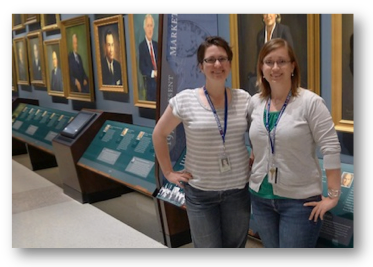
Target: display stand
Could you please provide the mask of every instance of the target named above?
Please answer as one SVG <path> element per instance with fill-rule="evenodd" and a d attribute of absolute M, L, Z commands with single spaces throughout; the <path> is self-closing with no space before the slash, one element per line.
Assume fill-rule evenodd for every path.
<path fill-rule="evenodd" d="M 155 190 L 154 163 L 155 157 L 152 142 L 152 128 L 139 126 L 110 120 L 107 120 L 99 130 L 89 146 L 81 157 L 77 164 L 79 172 L 88 184 L 91 184 L 92 177 L 102 177 L 107 180 L 117 182 L 125 187 L 139 192 L 150 197 Z"/>
<path fill-rule="evenodd" d="M 14 138 L 12 138 L 12 156 L 18 155 L 27 154 L 27 150 L 26 143 Z M 17 97 L 12 99 L 12 112 L 14 113 L 14 112 L 21 102 L 22 103 L 27 104 L 31 104 L 37 106 L 39 105 L 39 101 L 34 99 L 19 98 Z M 16 114 L 13 114 L 14 117 Z"/>
<path fill-rule="evenodd" d="M 32 170 L 36 170 L 54 167 L 56 167 L 57 163 L 54 155 L 54 151 L 52 145 L 52 140 L 65 125 L 69 123 L 69 121 L 73 119 L 75 114 L 54 109 L 36 106 L 29 104 L 21 103 L 14 111 L 12 115 L 12 137 L 17 140 L 15 147 L 17 149 L 21 146 L 19 142 L 27 144 L 27 149 L 32 167 Z"/>
<path fill-rule="evenodd" d="M 63 184 L 64 193 L 82 203 L 91 203 L 117 197 L 131 190 L 121 184 L 106 177 L 103 173 L 95 171 L 89 168 L 85 168 L 78 166 L 78 162 L 97 134 L 104 123 L 108 120 L 114 120 L 128 123 L 132 123 L 132 115 L 105 112 L 85 109 L 80 112 L 96 114 L 82 129 L 80 133 L 74 137 L 70 137 L 62 134 L 62 132 L 53 140 L 53 144 Z M 72 120 L 71 124 L 75 123 Z M 67 128 L 72 125 L 68 125 Z M 81 125 L 75 125 L 78 127 Z"/>

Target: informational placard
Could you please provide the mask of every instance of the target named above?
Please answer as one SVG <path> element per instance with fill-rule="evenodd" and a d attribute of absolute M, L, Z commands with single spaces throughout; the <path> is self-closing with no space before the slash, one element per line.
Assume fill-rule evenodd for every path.
<path fill-rule="evenodd" d="M 77 165 L 86 166 L 100 173 L 104 173 L 109 177 L 130 187 L 141 192 L 151 195 L 155 190 L 155 154 L 152 142 L 152 128 L 139 126 L 130 124 L 107 120 L 104 124 L 80 159 Z"/>
<path fill-rule="evenodd" d="M 353 231 L 354 209 L 354 166 L 350 164 L 341 164 L 341 173 L 342 171 L 341 180 L 341 195 L 338 204 L 329 212 L 324 217 L 323 227 L 322 227 L 318 244 L 321 247 L 328 247 L 353 248 Z M 327 197 L 327 182 L 325 170 L 323 170 L 323 195 Z M 320 159 L 320 165 L 322 169 L 323 163 Z"/>
<path fill-rule="evenodd" d="M 26 104 L 20 103 L 12 115 L 12 136 L 23 140 L 24 141 L 33 145 L 42 147 L 48 150 L 53 151 L 52 141 L 55 136 L 62 131 L 63 128 L 73 119 L 76 114 L 59 110 Z"/>

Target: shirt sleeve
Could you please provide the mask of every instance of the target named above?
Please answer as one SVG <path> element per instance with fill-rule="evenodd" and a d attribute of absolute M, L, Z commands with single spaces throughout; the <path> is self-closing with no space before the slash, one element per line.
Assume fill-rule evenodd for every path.
<path fill-rule="evenodd" d="M 313 95 L 309 104 L 308 115 L 308 123 L 314 139 L 320 150 L 323 156 L 324 164 L 324 169 L 337 169 L 341 167 L 340 162 L 340 155 L 341 149 L 339 141 L 334 125 L 331 114 L 327 108 L 324 101 L 320 96 Z"/>
<path fill-rule="evenodd" d="M 172 111 L 173 115 L 182 120 L 182 117 L 180 113 L 180 109 L 178 103 L 178 99 L 179 95 L 177 94 L 169 100 L 169 104 L 172 109 Z"/>

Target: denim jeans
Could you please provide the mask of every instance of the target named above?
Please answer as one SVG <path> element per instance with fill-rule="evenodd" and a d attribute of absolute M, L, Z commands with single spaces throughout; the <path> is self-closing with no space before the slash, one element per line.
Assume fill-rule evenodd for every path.
<path fill-rule="evenodd" d="M 316 196 L 305 199 L 265 199 L 251 194 L 253 218 L 258 228 L 258 232 L 264 246 L 268 248 L 311 248 L 316 246 L 317 240 L 323 223 L 319 217 L 316 223 L 312 220 L 308 219 L 312 211 L 313 207 L 307 207 L 303 206 L 304 203 L 312 201 L 320 201 L 322 196 Z"/>
<path fill-rule="evenodd" d="M 236 189 L 221 191 L 205 191 L 194 188 L 187 183 L 184 188 L 186 199 L 186 205 L 193 244 L 197 248 L 244 248 L 246 243 L 249 228 L 250 212 L 251 205 L 250 202 L 250 196 L 247 185 L 242 189 Z"/>

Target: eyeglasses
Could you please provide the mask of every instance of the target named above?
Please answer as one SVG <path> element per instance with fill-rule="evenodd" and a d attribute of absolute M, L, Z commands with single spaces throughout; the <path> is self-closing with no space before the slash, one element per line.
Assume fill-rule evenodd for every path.
<path fill-rule="evenodd" d="M 275 64 L 276 63 L 278 67 L 282 68 L 283 67 L 288 63 L 292 62 L 290 59 L 289 61 L 283 60 L 274 61 L 272 60 L 265 60 L 263 63 L 269 67 L 273 68 Z"/>
<path fill-rule="evenodd" d="M 226 57 L 222 57 L 216 58 L 210 57 L 212 58 L 206 58 L 202 60 L 208 64 L 215 64 L 216 61 L 219 61 L 220 65 L 221 64 L 228 62 L 228 58 Z"/>

